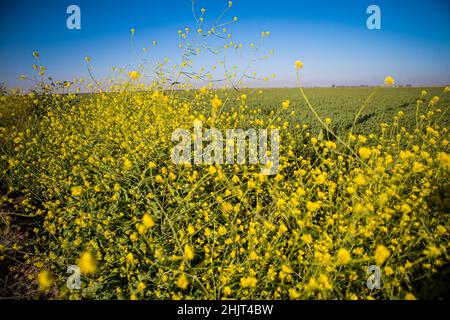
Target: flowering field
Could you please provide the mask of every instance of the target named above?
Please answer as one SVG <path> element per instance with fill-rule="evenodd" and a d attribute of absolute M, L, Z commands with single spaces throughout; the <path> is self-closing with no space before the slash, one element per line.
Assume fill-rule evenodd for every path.
<path fill-rule="evenodd" d="M 1 247 L 3 260 L 20 255 L 38 271 L 40 285 L 60 297 L 88 296 L 98 298 L 293 298 L 402 298 L 411 296 L 416 279 L 429 279 L 448 263 L 448 177 L 449 171 L 448 128 L 441 126 L 445 111 L 435 97 L 408 107 L 369 133 L 341 135 L 342 144 L 331 135 L 316 136 L 301 118 L 289 115 L 307 107 L 302 104 L 271 110 L 278 115 L 260 116 L 262 107 L 250 105 L 242 94 L 234 99 L 215 121 L 217 127 L 275 126 L 283 129 L 279 173 L 274 176 L 263 176 L 255 165 L 177 166 L 170 161 L 170 134 L 175 128 L 187 125 L 196 118 L 210 119 L 210 101 L 215 92 L 196 93 L 188 103 L 164 92 L 140 93 L 123 91 L 119 94 L 96 94 L 79 99 L 76 95 L 49 96 L 42 106 L 31 95 L 2 97 L 2 180 L 4 188 L 3 204 L 9 204 L 19 215 L 35 217 L 34 242 L 25 254 L 20 242 Z M 86 288 L 79 292 L 67 292 L 65 268 L 79 260 Z M 370 291 L 366 286 L 366 267 L 373 264 L 380 266 L 383 273 L 383 289 Z M 391 87 L 379 95 L 395 96 L 396 89 Z M 417 112 L 417 121 L 402 123 Z M 331 94 L 332 89 L 321 89 L 319 94 Z M 353 93 L 356 89 L 341 89 L 342 93 Z M 331 128 L 334 119 L 323 121 Z M 414 96 L 416 89 L 403 90 Z"/>
<path fill-rule="evenodd" d="M 111 82 L 90 81 L 88 94 L 76 93 L 83 81 L 53 85 L 39 78 L 46 70 L 39 65 L 39 54 L 35 52 L 37 85 L 31 93 L 18 92 L 0 96 L 0 163 L 2 238 L 0 249 L 2 270 L 18 282 L 17 291 L 26 290 L 28 296 L 42 298 L 157 299 L 408 299 L 433 297 L 426 286 L 444 278 L 449 267 L 450 135 L 448 129 L 449 88 L 396 88 L 390 76 L 378 88 L 301 88 L 303 63 L 292 61 L 292 70 L 298 77 L 297 89 L 234 89 L 180 84 L 177 90 L 168 89 L 161 80 L 149 84 L 142 69 L 120 70 Z M 191 129 L 195 120 L 200 120 L 205 128 L 280 129 L 279 167 L 275 175 L 263 175 L 259 164 L 175 164 L 172 160 L 172 133 L 179 128 Z M 81 270 L 81 290 L 70 290 L 67 286 L 67 267 L 76 264 Z M 380 286 L 371 287 L 368 283 L 374 280 L 367 272 L 369 265 L 379 269 Z"/>

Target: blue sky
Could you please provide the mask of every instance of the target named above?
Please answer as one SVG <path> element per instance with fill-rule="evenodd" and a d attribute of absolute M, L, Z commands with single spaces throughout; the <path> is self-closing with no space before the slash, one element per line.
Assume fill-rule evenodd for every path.
<path fill-rule="evenodd" d="M 233 36 L 232 40 L 246 44 L 258 41 L 261 31 L 269 30 L 271 34 L 264 45 L 265 53 L 274 48 L 276 54 L 263 63 L 256 66 L 258 73 L 269 74 L 274 73 L 278 76 L 267 84 L 249 81 L 250 86 L 291 86 L 295 85 L 294 61 L 300 59 L 305 63 L 302 72 L 304 84 L 310 86 L 380 84 L 386 75 L 392 75 L 399 84 L 428 85 L 449 85 L 450 78 L 450 2 L 446 0 L 411 1 L 359 0 L 325 1 L 281 0 L 275 1 L 235 0 L 225 20 L 229 20 L 236 16 L 240 19 L 229 28 Z M 12 86 L 24 85 L 18 79 L 21 74 L 32 75 L 33 51 L 38 51 L 43 65 L 48 69 L 47 74 L 61 80 L 69 80 L 73 77 L 87 76 L 84 56 L 91 56 L 95 75 L 99 78 L 106 75 L 111 66 L 118 67 L 137 64 L 139 60 L 130 46 L 130 28 L 136 28 L 135 40 L 136 48 L 149 47 L 154 39 L 159 44 L 150 50 L 147 56 L 156 61 L 167 56 L 175 63 L 179 55 L 177 30 L 186 27 L 196 29 L 191 10 L 191 0 L 148 1 L 86 1 L 82 0 L 62 1 L 21 1 L 0 2 L 0 81 Z M 195 9 L 206 8 L 205 21 L 209 22 L 228 6 L 228 1 L 216 0 L 195 1 Z M 81 9 L 81 30 L 69 30 L 66 26 L 66 7 L 76 3 Z M 381 10 L 381 30 L 370 30 L 366 28 L 367 6 L 377 4 Z M 245 59 L 231 54 L 228 58 L 239 67 L 243 67 Z M 201 58 L 206 67 L 219 59 L 211 55 Z"/>

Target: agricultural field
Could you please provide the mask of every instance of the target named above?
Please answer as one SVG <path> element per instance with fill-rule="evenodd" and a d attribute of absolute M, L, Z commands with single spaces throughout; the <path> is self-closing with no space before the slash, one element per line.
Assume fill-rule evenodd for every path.
<path fill-rule="evenodd" d="M 431 100 L 433 96 L 439 96 L 444 89 L 435 87 L 413 88 L 379 88 L 375 89 L 370 87 L 339 87 L 337 88 L 306 88 L 305 92 L 316 109 L 321 116 L 331 118 L 333 122 L 332 128 L 337 132 L 344 133 L 350 129 L 356 114 L 369 96 L 375 91 L 374 96 L 361 114 L 355 126 L 355 130 L 360 133 L 368 133 L 379 129 L 379 124 L 383 122 L 390 122 L 399 111 L 404 111 L 402 126 L 412 128 L 415 123 L 415 109 L 417 99 L 421 98 L 421 91 L 424 90 L 428 92 L 427 98 L 423 99 Z M 275 88 L 269 89 L 243 90 L 244 93 L 253 92 L 249 97 L 249 104 L 260 108 L 262 114 L 268 115 L 280 101 L 289 100 L 295 115 L 286 114 L 285 119 L 295 118 L 301 124 L 309 124 L 316 132 L 322 128 L 303 100 L 297 88 Z M 442 116 L 443 126 L 448 126 L 450 117 Z M 449 100 L 449 96 L 442 96 L 444 106 Z M 257 93 L 261 90 L 262 94 Z"/>
<path fill-rule="evenodd" d="M 11 59 L 0 59 L 8 83 L 21 81 L 19 86 L 0 85 L 0 298 L 26 299 L 215 300 L 225 299 L 250 300 L 404 300 L 449 298 L 450 288 L 450 155 L 448 63 L 447 47 L 442 47 L 446 18 L 432 19 L 411 39 L 405 36 L 413 29 L 386 23 L 386 34 L 377 21 L 378 5 L 353 9 L 354 1 L 336 5 L 325 14 L 312 2 L 303 2 L 316 16 L 312 28 L 305 10 L 297 1 L 281 7 L 274 34 L 266 29 L 253 34 L 255 21 L 274 21 L 270 15 L 280 8 L 245 7 L 251 0 L 243 2 L 244 19 L 243 37 L 235 33 L 234 2 L 214 3 L 212 13 L 193 0 L 172 7 L 173 20 L 187 22 L 173 33 L 176 41 L 169 43 L 166 25 L 148 14 L 166 15 L 168 4 L 129 3 L 103 9 L 120 11 L 121 20 L 111 13 L 89 20 L 99 8 L 85 2 L 87 24 L 81 24 L 80 5 L 69 5 L 66 25 L 61 27 L 51 5 L 36 8 L 53 27 L 34 28 L 32 33 L 50 53 L 33 48 L 26 57 L 21 52 L 29 47 L 19 29 L 10 31 L 18 56 L 30 69 L 14 79 L 7 79 L 12 72 L 27 70 Z M 5 6 L 24 21 L 31 11 L 12 6 Z M 350 86 L 320 87 L 320 83 L 354 83 Z M 280 54 L 265 44 L 281 43 Z M 181 19 L 186 12 L 193 15 L 191 23 Z M 143 32 L 127 23 L 137 20 Z M 35 35 L 40 30 L 52 30 L 50 35 Z M 9 58 L 13 49 L 0 45 Z M 390 2 L 403 15 L 405 8 Z M 259 11 L 259 18 L 244 20 Z M 126 41 L 128 56 L 120 44 Z M 286 88 L 271 84 L 289 83 Z M 435 16 L 443 14 L 433 6 Z"/>
<path fill-rule="evenodd" d="M 248 89 L 241 92 L 204 90 L 181 93 L 160 91 L 144 92 L 131 90 L 117 94 L 30 96 L 2 96 L 2 129 L 2 258 L 10 272 L 24 283 L 15 291 L 47 297 L 73 298 L 216 299 L 223 298 L 252 299 L 353 299 L 429 297 L 442 294 L 448 269 L 449 160 L 448 149 L 448 88 L 311 88 L 303 90 L 326 126 L 320 124 L 296 89 Z M 178 127 L 191 127 L 194 119 L 203 119 L 208 127 L 216 104 L 229 101 L 213 122 L 217 128 L 275 127 L 281 129 L 280 166 L 277 175 L 266 176 L 254 165 L 175 165 L 171 160 L 171 132 Z M 76 263 L 81 267 L 83 290 L 71 291 L 66 288 L 66 267 Z M 368 289 L 366 272 L 369 265 L 380 266 L 383 276 L 383 289 Z M 375 95 L 355 121 L 355 117 L 369 94 L 376 91 Z"/>

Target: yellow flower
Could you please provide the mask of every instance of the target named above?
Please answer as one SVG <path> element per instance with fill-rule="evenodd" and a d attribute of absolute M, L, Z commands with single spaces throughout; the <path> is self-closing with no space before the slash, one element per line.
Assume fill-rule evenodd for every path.
<path fill-rule="evenodd" d="M 285 224 L 281 224 L 279 228 L 279 231 L 277 231 L 281 234 L 283 234 L 287 232 L 288 230 L 287 226 Z"/>
<path fill-rule="evenodd" d="M 130 253 L 132 252 L 128 253 L 126 257 L 126 261 L 130 264 L 133 264 L 135 261 L 135 259 L 132 253 Z"/>
<path fill-rule="evenodd" d="M 431 257 L 435 257 L 441 255 L 442 252 L 441 249 L 440 249 L 433 245 L 434 246 L 430 246 L 428 251 L 429 251 L 428 255 Z"/>
<path fill-rule="evenodd" d="M 145 282 L 144 284 L 141 280 L 141 283 L 140 281 L 137 287 L 137 289 L 139 292 L 143 292 L 143 291 L 146 287 Z"/>
<path fill-rule="evenodd" d="M 307 244 L 311 244 L 313 241 L 312 236 L 309 234 L 305 234 L 300 238 Z"/>
<path fill-rule="evenodd" d="M 138 237 L 136 233 L 134 231 L 130 236 L 130 240 L 133 242 L 137 241 L 138 239 Z"/>
<path fill-rule="evenodd" d="M 210 166 L 208 170 L 211 175 L 214 175 L 217 171 L 215 167 L 214 166 Z"/>
<path fill-rule="evenodd" d="M 358 153 L 361 158 L 365 160 L 370 158 L 372 153 L 370 148 L 366 147 L 360 147 L 358 151 Z"/>
<path fill-rule="evenodd" d="M 97 268 L 97 262 L 95 257 L 89 252 L 84 252 L 81 256 L 78 261 L 78 265 L 80 268 L 81 273 L 86 274 L 94 274 Z"/>
<path fill-rule="evenodd" d="M 189 235 L 193 235 L 195 232 L 195 228 L 190 224 L 189 223 L 187 230 Z"/>
<path fill-rule="evenodd" d="M 320 174 L 316 177 L 315 182 L 318 184 L 323 184 L 326 180 L 325 176 L 321 174 Z M 310 211 L 312 211 L 311 209 Z"/>
<path fill-rule="evenodd" d="M 390 275 L 394 274 L 394 270 L 389 266 L 386 266 L 384 269 L 386 276 L 390 276 Z"/>
<path fill-rule="evenodd" d="M 238 176 L 234 175 L 231 180 L 232 182 L 236 184 L 240 182 L 240 180 Z"/>
<path fill-rule="evenodd" d="M 320 274 L 319 277 L 319 281 L 323 286 L 326 289 L 332 289 L 332 285 L 330 284 L 328 276 L 324 274 Z"/>
<path fill-rule="evenodd" d="M 311 212 L 314 212 L 320 208 L 320 204 L 316 202 L 308 201 L 307 200 L 306 206 L 307 210 Z"/>
<path fill-rule="evenodd" d="M 142 216 L 142 221 L 143 225 L 147 228 L 151 228 L 152 227 L 156 224 L 155 223 L 152 217 L 148 214 L 144 214 L 143 218 Z"/>
<path fill-rule="evenodd" d="M 177 282 L 177 286 L 183 290 L 187 289 L 187 288 L 189 284 L 189 283 L 185 275 L 183 274 L 179 276 Z"/>
<path fill-rule="evenodd" d="M 437 159 L 441 166 L 446 169 L 450 169 L 450 154 L 448 154 L 445 152 L 439 152 L 437 156 Z"/>
<path fill-rule="evenodd" d="M 282 108 L 284 109 L 288 109 L 290 104 L 290 101 L 288 100 L 286 100 L 282 102 Z"/>
<path fill-rule="evenodd" d="M 303 66 L 303 63 L 299 60 L 298 59 L 295 63 L 296 70 L 300 70 Z"/>
<path fill-rule="evenodd" d="M 416 296 L 415 298 L 414 294 L 410 293 L 407 293 L 405 296 L 405 300 L 416 300 Z"/>
<path fill-rule="evenodd" d="M 229 286 L 226 286 L 223 290 L 223 292 L 225 296 L 229 296 L 232 292 L 232 291 Z"/>
<path fill-rule="evenodd" d="M 76 186 L 71 188 L 71 194 L 76 197 L 81 195 L 82 194 L 82 190 L 83 190 L 81 186 Z"/>
<path fill-rule="evenodd" d="M 125 158 L 124 161 L 124 169 L 126 170 L 130 170 L 132 167 L 132 163 L 129 159 Z"/>
<path fill-rule="evenodd" d="M 347 249 L 343 248 L 342 248 L 338 250 L 336 257 L 339 264 L 346 264 L 350 262 L 352 260 L 351 255 Z"/>
<path fill-rule="evenodd" d="M 214 110 L 217 110 L 222 105 L 222 101 L 216 94 L 213 99 L 210 101 L 212 106 Z"/>
<path fill-rule="evenodd" d="M 410 206 L 407 204 L 402 204 L 401 207 L 401 212 L 405 214 L 409 214 L 412 210 Z"/>
<path fill-rule="evenodd" d="M 257 279 L 255 277 L 251 276 L 249 277 L 244 277 L 240 279 L 240 286 L 243 288 L 252 288 L 256 287 L 257 281 Z"/>
<path fill-rule="evenodd" d="M 412 171 L 415 173 L 419 173 L 424 171 L 426 167 L 422 163 L 415 161 L 413 164 Z"/>
<path fill-rule="evenodd" d="M 141 76 L 139 72 L 135 71 L 130 71 L 132 72 L 128 72 L 129 77 L 133 80 L 136 80 Z"/>
<path fill-rule="evenodd" d="M 292 273 L 292 269 L 290 268 L 291 267 L 285 264 L 284 263 L 281 267 L 283 273 L 289 274 Z"/>
<path fill-rule="evenodd" d="M 40 290 L 45 290 L 49 289 L 53 282 L 53 278 L 49 271 L 45 270 L 42 270 L 37 276 L 37 280 Z"/>
<path fill-rule="evenodd" d="M 218 229 L 218 234 L 221 236 L 225 235 L 227 233 L 227 229 L 223 226 L 220 226 Z"/>
<path fill-rule="evenodd" d="M 187 244 L 186 244 L 184 248 L 184 258 L 187 260 L 192 260 L 194 257 L 194 252 L 191 247 Z"/>
<path fill-rule="evenodd" d="M 299 295 L 298 291 L 292 288 L 290 288 L 289 291 L 289 298 L 293 300 L 299 299 L 300 297 L 300 293 Z"/>
<path fill-rule="evenodd" d="M 375 251 L 374 258 L 375 256 L 375 261 L 377 265 L 382 265 L 387 258 L 389 257 L 390 253 L 388 249 L 384 246 L 382 245 L 378 245 Z"/>
<path fill-rule="evenodd" d="M 307 286 L 306 284 L 306 289 L 309 291 L 311 291 L 317 288 L 318 284 L 315 278 L 313 277 L 312 276 L 309 280 Z"/>
<path fill-rule="evenodd" d="M 328 149 L 335 149 L 336 147 L 336 143 L 332 141 L 327 141 L 326 140 L 325 145 Z"/>
<path fill-rule="evenodd" d="M 443 226 L 442 225 L 438 225 L 436 228 L 436 232 L 440 235 L 445 235 L 447 233 L 447 229 Z"/>
<path fill-rule="evenodd" d="M 358 135 L 358 140 L 360 143 L 364 143 L 368 140 L 367 139 L 366 137 L 362 135 Z"/>
<path fill-rule="evenodd" d="M 276 205 L 278 208 L 282 208 L 284 207 L 286 202 L 285 201 L 285 200 L 281 198 L 277 200 Z"/>
<path fill-rule="evenodd" d="M 357 185 L 361 186 L 366 184 L 366 179 L 365 181 L 364 175 L 363 177 L 360 173 L 357 177 L 355 177 L 354 181 Z"/>
<path fill-rule="evenodd" d="M 388 86 L 389 86 L 393 85 L 395 81 L 392 76 L 387 76 L 384 81 L 384 83 Z"/>
<path fill-rule="evenodd" d="M 403 151 L 403 150 L 399 152 L 399 155 L 400 159 L 401 159 L 405 161 L 409 160 L 410 158 L 414 156 L 410 151 Z"/>
<path fill-rule="evenodd" d="M 435 96 L 431 99 L 430 104 L 431 105 L 436 105 L 439 101 L 439 97 L 437 96 Z"/>

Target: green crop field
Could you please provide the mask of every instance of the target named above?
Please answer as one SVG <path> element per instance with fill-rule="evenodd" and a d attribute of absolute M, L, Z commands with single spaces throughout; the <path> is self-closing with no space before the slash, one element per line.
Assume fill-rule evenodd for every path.
<path fill-rule="evenodd" d="M 43 297 L 83 298 L 292 298 L 334 298 L 353 299 L 431 297 L 442 294 L 436 288 L 445 284 L 447 246 L 448 222 L 448 88 L 317 88 L 295 89 L 194 90 L 180 91 L 156 90 L 143 91 L 137 86 L 118 93 L 1 95 L 0 119 L 2 214 L 2 267 L 21 280 L 12 284 L 5 280 L 3 294 L 39 295 Z M 280 130 L 280 168 L 274 176 L 266 176 L 255 165 L 178 165 L 171 160 L 171 134 L 178 128 L 191 128 L 195 119 L 200 119 L 205 126 L 225 130 L 229 128 L 271 128 Z M 366 287 L 365 268 L 375 264 L 383 267 L 385 289 L 373 292 Z M 71 292 L 66 286 L 66 267 L 75 263 L 81 268 L 84 290 Z"/>
<path fill-rule="evenodd" d="M 379 128 L 379 123 L 391 121 L 400 110 L 406 114 L 401 124 L 407 127 L 413 126 L 415 122 L 415 114 L 416 102 L 420 97 L 422 89 L 429 93 L 423 100 L 427 102 L 434 96 L 440 96 L 444 88 L 434 87 L 414 88 L 416 87 L 402 88 L 340 87 L 336 88 L 308 88 L 304 89 L 311 103 L 316 109 L 320 116 L 331 118 L 336 132 L 344 132 L 351 128 L 355 116 L 370 94 L 375 91 L 374 96 L 363 110 L 355 127 L 357 132 L 366 133 Z M 242 92 L 252 92 L 248 99 L 249 105 L 260 108 L 264 115 L 268 115 L 279 107 L 281 101 L 288 99 L 291 103 L 292 109 L 296 111 L 294 117 L 290 114 L 283 116 L 288 119 L 294 119 L 301 124 L 309 124 L 318 131 L 321 127 L 301 97 L 298 88 L 272 88 L 263 90 L 263 94 L 257 94 L 257 90 L 246 90 Z M 443 125 L 449 125 L 450 115 L 443 116 Z M 447 105 L 450 101 L 449 97 L 444 95 L 442 105 Z"/>

